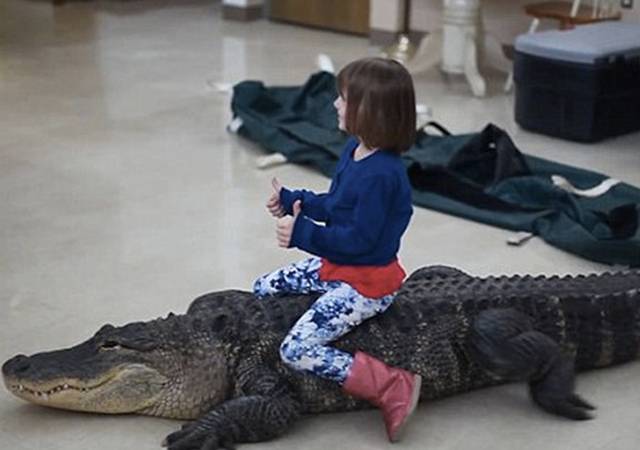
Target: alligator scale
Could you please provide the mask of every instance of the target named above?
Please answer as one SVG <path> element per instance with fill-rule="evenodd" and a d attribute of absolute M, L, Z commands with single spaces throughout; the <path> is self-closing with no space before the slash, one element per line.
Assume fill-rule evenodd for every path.
<path fill-rule="evenodd" d="M 194 421 L 167 437 L 165 442 L 171 449 L 227 447 L 237 442 L 255 442 L 271 439 L 287 431 L 301 414 L 344 411 L 367 407 L 365 403 L 346 396 L 336 384 L 289 370 L 280 361 L 278 347 L 291 326 L 316 297 L 311 295 L 289 295 L 257 301 L 251 293 L 233 290 L 206 294 L 194 300 L 185 314 L 115 327 L 106 324 L 91 339 L 70 348 L 27 356 L 19 355 L 5 362 L 2 368 L 6 389 L 24 400 L 46 406 L 97 413 L 134 413 Z M 591 406 L 574 393 L 574 371 L 608 366 L 636 359 L 640 352 L 640 270 L 575 277 L 518 276 L 477 278 L 450 267 L 436 266 L 416 270 L 403 285 L 393 306 L 380 316 L 366 322 L 334 344 L 350 353 L 360 349 L 391 364 L 423 375 L 421 402 L 510 381 L 527 381 L 533 401 L 551 413 L 575 419 L 588 419 Z"/>

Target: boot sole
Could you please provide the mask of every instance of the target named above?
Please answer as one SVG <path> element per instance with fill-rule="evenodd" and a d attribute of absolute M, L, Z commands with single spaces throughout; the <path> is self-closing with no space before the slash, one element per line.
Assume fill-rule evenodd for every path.
<path fill-rule="evenodd" d="M 416 374 L 414 377 L 414 388 L 412 394 L 411 402 L 406 416 L 404 420 L 397 430 L 394 436 L 390 437 L 389 440 L 394 443 L 399 441 L 402 439 L 406 426 L 414 412 L 419 402 L 421 391 L 422 377 Z"/>

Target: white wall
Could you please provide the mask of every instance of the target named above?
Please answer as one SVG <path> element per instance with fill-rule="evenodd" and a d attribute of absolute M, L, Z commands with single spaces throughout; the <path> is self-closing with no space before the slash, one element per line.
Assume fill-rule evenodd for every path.
<path fill-rule="evenodd" d="M 370 0 L 370 28 L 378 30 L 382 30 L 394 32 L 401 31 L 403 24 L 403 2 L 400 0 Z"/>
<path fill-rule="evenodd" d="M 227 6 L 237 7 L 241 8 L 245 8 L 255 6 L 261 5 L 264 3 L 263 0 L 223 0 L 223 4 Z"/>

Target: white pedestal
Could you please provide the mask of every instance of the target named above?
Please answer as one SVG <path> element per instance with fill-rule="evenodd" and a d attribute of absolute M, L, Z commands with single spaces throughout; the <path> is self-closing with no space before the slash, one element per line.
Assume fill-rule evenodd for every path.
<path fill-rule="evenodd" d="M 442 29 L 434 32 L 423 38 L 414 57 L 407 65 L 410 72 L 414 74 L 428 70 L 438 64 L 443 72 L 453 74 L 464 74 L 475 96 L 482 97 L 486 94 L 486 83 L 478 69 L 478 42 L 481 41 L 487 53 L 491 52 L 493 63 L 500 68 L 504 69 L 509 67 L 509 63 L 503 55 L 498 41 L 483 33 L 480 40 L 479 34 L 481 15 L 481 0 L 443 0 L 444 8 Z"/>

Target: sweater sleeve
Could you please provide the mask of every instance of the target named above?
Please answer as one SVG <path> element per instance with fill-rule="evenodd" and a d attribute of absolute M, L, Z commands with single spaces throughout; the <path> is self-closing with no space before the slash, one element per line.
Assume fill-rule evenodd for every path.
<path fill-rule="evenodd" d="M 299 190 L 291 191 L 283 187 L 280 192 L 280 201 L 286 213 L 292 215 L 293 203 L 298 200 L 301 200 L 302 204 L 302 213 L 312 219 L 318 221 L 325 222 L 327 219 L 327 213 L 325 205 L 327 194 L 317 194 L 311 191 L 305 190 Z"/>
<path fill-rule="evenodd" d="M 390 208 L 393 194 L 393 178 L 380 175 L 375 175 L 365 178 L 359 185 L 357 201 L 354 211 L 353 219 L 349 224 L 341 226 L 330 225 L 325 227 L 316 224 L 299 214 L 295 223 L 290 246 L 294 246 L 321 257 L 331 254 L 358 255 L 365 254 L 374 249 L 384 228 L 387 212 Z"/>

